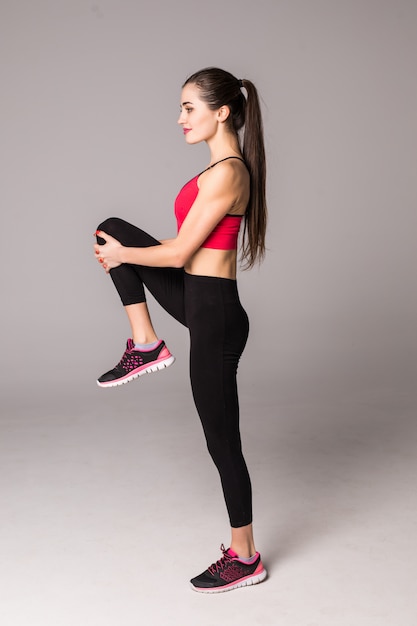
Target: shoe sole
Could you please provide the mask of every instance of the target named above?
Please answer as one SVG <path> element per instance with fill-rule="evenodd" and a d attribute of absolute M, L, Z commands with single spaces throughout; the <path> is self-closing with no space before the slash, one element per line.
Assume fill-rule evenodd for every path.
<path fill-rule="evenodd" d="M 254 585 L 264 581 L 267 576 L 267 572 L 265 569 L 256 575 L 252 575 L 233 583 L 219 587 L 208 588 L 204 588 L 196 587 L 191 583 L 191 587 L 193 591 L 204 593 L 220 593 L 243 587 L 248 586 Z"/>
<path fill-rule="evenodd" d="M 145 374 L 150 373 L 156 372 L 164 369 L 172 365 L 175 361 L 175 357 L 171 355 L 169 358 L 159 361 L 154 362 L 146 365 L 139 369 L 135 370 L 128 375 L 122 378 L 113 381 L 105 382 L 101 382 L 97 380 L 97 385 L 102 388 L 119 386 L 127 383 Z"/>

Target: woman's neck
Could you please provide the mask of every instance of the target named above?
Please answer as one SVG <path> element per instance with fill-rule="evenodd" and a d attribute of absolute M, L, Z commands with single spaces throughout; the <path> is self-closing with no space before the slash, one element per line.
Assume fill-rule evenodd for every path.
<path fill-rule="evenodd" d="M 210 152 L 210 165 L 228 156 L 241 156 L 241 152 L 237 136 L 230 133 L 221 137 L 216 137 L 207 142 Z"/>

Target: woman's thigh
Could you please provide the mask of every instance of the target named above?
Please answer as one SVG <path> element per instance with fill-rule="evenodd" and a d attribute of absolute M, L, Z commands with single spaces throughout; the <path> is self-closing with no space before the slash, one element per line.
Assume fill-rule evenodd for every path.
<path fill-rule="evenodd" d="M 124 264 L 110 271 L 111 276 L 124 305 L 132 304 L 145 301 L 143 286 L 145 286 L 161 306 L 181 324 L 186 325 L 184 302 L 184 269 L 170 268 L 154 268 L 145 266 L 129 264 Z M 100 224 L 97 229 L 114 237 L 123 245 L 129 247 L 148 247 L 161 245 L 159 241 L 141 229 L 119 218 L 109 218 Z M 105 240 L 98 235 L 97 239 L 100 244 L 104 244 Z"/>
<path fill-rule="evenodd" d="M 235 281 L 218 278 L 190 276 L 186 274 L 185 281 L 187 322 L 190 329 L 191 348 L 190 361 L 191 380 L 195 400 L 207 437 L 225 437 L 239 445 L 239 414 L 236 377 L 239 360 L 246 344 L 248 333 L 248 318 L 239 300 Z"/>

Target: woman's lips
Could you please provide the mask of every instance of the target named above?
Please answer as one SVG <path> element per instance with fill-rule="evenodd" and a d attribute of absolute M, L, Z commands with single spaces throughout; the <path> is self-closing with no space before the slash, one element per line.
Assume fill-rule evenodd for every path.
<path fill-rule="evenodd" d="M 192 129 L 187 128 L 183 128 L 183 133 L 186 134 Z"/>

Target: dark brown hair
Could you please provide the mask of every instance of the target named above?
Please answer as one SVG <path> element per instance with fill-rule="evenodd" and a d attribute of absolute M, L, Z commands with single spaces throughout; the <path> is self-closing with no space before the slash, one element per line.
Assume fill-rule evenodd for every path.
<path fill-rule="evenodd" d="M 218 68 L 208 67 L 195 73 L 186 80 L 183 87 L 188 84 L 195 84 L 200 91 L 200 96 L 210 109 L 215 110 L 227 105 L 230 110 L 229 123 L 230 127 L 236 134 L 241 136 L 241 145 L 242 153 L 250 175 L 250 198 L 246 212 L 242 246 L 242 256 L 246 268 L 250 268 L 264 257 L 265 251 L 265 238 L 267 218 L 266 195 L 265 189 L 266 181 L 266 166 L 262 119 L 257 90 L 252 82 L 246 79 L 240 80 L 227 71 Z M 242 86 L 246 90 L 247 98 L 242 91 Z"/>

